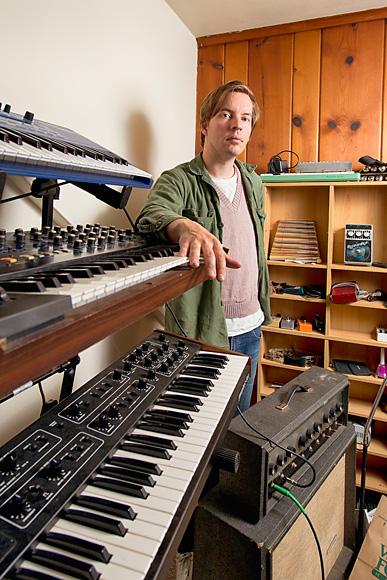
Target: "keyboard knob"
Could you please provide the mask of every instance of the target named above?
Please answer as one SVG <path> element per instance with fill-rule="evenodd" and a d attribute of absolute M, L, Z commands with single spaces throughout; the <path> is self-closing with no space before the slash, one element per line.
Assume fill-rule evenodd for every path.
<path fill-rule="evenodd" d="M 232 473 L 237 473 L 239 468 L 240 462 L 240 453 L 237 451 L 225 448 L 217 448 L 214 452 L 212 458 L 214 466 L 225 471 Z"/>
<path fill-rule="evenodd" d="M 31 111 L 26 111 L 24 115 L 24 120 L 29 123 L 33 123 L 32 122 L 34 118 L 34 113 L 30 112 Z"/>
<path fill-rule="evenodd" d="M 3 458 L 0 462 L 0 473 L 5 474 L 9 473 L 13 473 L 16 469 L 17 465 L 17 455 L 11 452 Z"/>

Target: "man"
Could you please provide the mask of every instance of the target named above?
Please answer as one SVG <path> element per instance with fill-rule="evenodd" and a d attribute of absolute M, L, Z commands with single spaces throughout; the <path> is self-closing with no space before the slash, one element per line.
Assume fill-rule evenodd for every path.
<path fill-rule="evenodd" d="M 261 323 L 271 323 L 269 299 L 269 279 L 264 248 L 264 235 L 263 188 L 261 180 L 254 171 L 255 166 L 243 163 L 236 159 L 245 149 L 259 116 L 259 110 L 253 94 L 247 86 L 238 81 L 232 81 L 215 89 L 204 100 L 200 109 L 200 124 L 203 151 L 192 160 L 163 173 L 154 185 L 148 199 L 137 220 L 139 232 L 180 243 L 180 256 L 187 256 L 192 267 L 198 267 L 200 256 L 204 259 L 207 277 L 206 281 L 171 302 L 171 308 L 188 337 L 249 355 L 252 359 L 252 376 L 245 388 L 239 404 L 242 412 L 249 407 L 258 360 Z M 171 314 L 166 310 L 166 330 L 181 333 Z M 229 255 L 223 248 L 230 248 Z"/>

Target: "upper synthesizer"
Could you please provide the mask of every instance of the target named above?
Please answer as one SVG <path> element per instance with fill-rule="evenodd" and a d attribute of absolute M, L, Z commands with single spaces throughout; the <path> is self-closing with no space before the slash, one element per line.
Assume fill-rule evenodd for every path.
<path fill-rule="evenodd" d="M 150 188 L 152 184 L 151 175 L 137 168 L 121 157 L 75 132 L 70 129 L 35 119 L 33 113 L 27 111 L 24 116 L 11 112 L 11 108 L 8 104 L 3 107 L 0 102 L 0 170 L 12 175 L 19 175 L 49 179 L 62 179 L 72 182 L 78 182 Z"/>

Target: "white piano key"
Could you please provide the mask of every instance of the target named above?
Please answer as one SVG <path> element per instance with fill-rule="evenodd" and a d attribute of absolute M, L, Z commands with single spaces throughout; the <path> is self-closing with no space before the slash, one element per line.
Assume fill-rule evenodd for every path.
<path fill-rule="evenodd" d="M 91 279 L 79 279 L 73 284 L 64 284 L 60 287 L 56 288 L 46 288 L 46 295 L 69 295 L 71 299 L 73 308 L 79 307 L 131 286 L 148 279 L 156 276 L 160 273 L 170 269 L 187 263 L 187 258 L 183 258 L 176 256 L 169 256 L 167 257 L 162 257 L 142 263 L 138 263 L 134 266 L 129 266 L 116 271 L 108 271 L 101 275 L 95 274 Z M 59 266 L 56 270 L 60 270 Z"/>
<path fill-rule="evenodd" d="M 49 568 L 25 560 L 21 567 L 28 570 L 32 570 L 47 574 L 59 580 L 74 580 L 74 576 L 70 576 L 57 571 L 54 571 Z M 103 573 L 98 580 L 124 580 L 125 574 L 129 574 L 127 571 L 120 566 L 114 564 L 105 567 Z M 127 580 L 143 580 L 144 576 L 143 572 L 139 572 L 135 570 L 130 570 L 130 574 Z"/>

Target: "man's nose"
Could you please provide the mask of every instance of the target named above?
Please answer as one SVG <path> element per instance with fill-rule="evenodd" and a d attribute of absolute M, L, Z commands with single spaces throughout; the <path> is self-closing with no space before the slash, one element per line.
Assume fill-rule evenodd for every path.
<path fill-rule="evenodd" d="M 235 116 L 233 126 L 236 129 L 241 130 L 242 128 L 242 122 L 240 118 Z"/>

